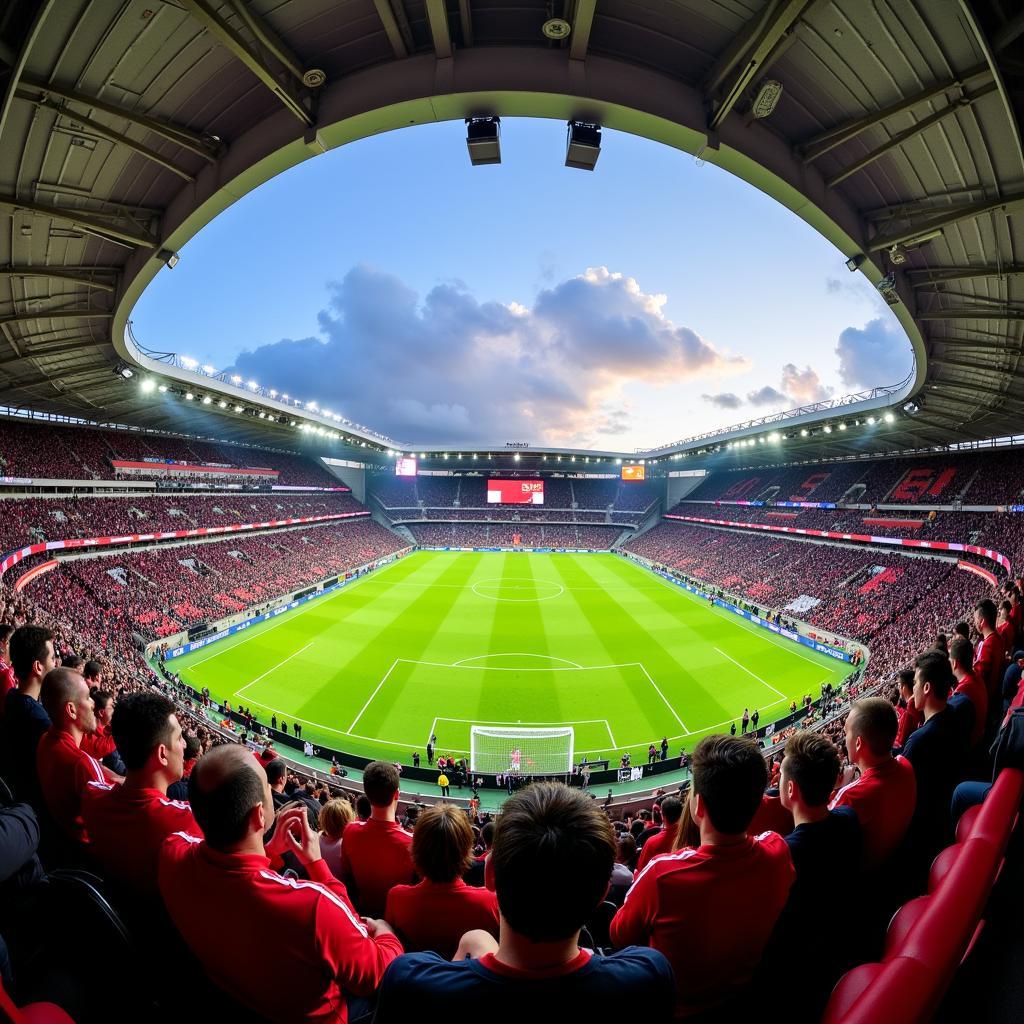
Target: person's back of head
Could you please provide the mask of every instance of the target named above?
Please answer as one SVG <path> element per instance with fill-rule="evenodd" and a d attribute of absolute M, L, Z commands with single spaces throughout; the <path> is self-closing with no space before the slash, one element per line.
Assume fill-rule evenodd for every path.
<path fill-rule="evenodd" d="M 852 763 L 873 762 L 889 756 L 899 728 L 898 716 L 891 703 L 881 697 L 868 697 L 854 702 L 847 717 L 846 730 L 846 740 L 848 756 Z"/>
<path fill-rule="evenodd" d="M 363 791 L 373 807 L 382 808 L 389 807 L 397 797 L 399 786 L 399 774 L 394 764 L 386 761 L 373 761 L 364 769 L 363 778 Z"/>
<path fill-rule="evenodd" d="M 915 658 L 915 703 L 917 703 L 919 688 L 923 696 L 928 697 L 935 703 L 944 704 L 956 683 L 948 658 L 936 651 L 928 651 Z"/>
<path fill-rule="evenodd" d="M 576 933 L 605 896 L 616 853 L 615 835 L 606 815 L 581 791 L 573 790 L 560 783 L 535 783 L 518 792 L 506 803 L 496 825 L 490 862 L 502 918 L 514 932 L 533 942 L 550 942 L 568 939 Z"/>
<path fill-rule="evenodd" d="M 465 814 L 454 805 L 441 803 L 422 810 L 416 821 L 412 844 L 412 860 L 417 872 L 421 877 L 437 883 L 449 883 L 460 877 L 471 867 L 473 838 L 472 829 Z"/>
<path fill-rule="evenodd" d="M 85 663 L 83 674 L 90 687 L 98 684 L 102 677 L 102 667 L 101 663 L 95 660 L 90 660 Z"/>
<path fill-rule="evenodd" d="M 9 645 L 10 639 L 16 628 L 7 623 L 0 623 L 0 656 L 6 651 L 9 656 Z"/>
<path fill-rule="evenodd" d="M 823 735 L 807 731 L 799 731 L 787 740 L 781 771 L 780 797 L 784 807 L 790 807 L 796 799 L 811 808 L 820 808 L 826 805 L 837 782 L 840 769 L 840 759 L 835 745 Z"/>
<path fill-rule="evenodd" d="M 280 758 L 276 758 L 265 765 L 265 771 L 269 785 L 273 788 L 286 779 L 288 772 L 288 767 L 286 762 Z"/>
<path fill-rule="evenodd" d="M 481 839 L 485 849 L 490 850 L 493 844 L 495 825 L 493 820 L 489 820 L 481 827 Z"/>
<path fill-rule="evenodd" d="M 909 699 L 912 694 L 914 681 L 914 668 L 904 668 L 897 673 L 897 683 L 901 694 L 905 699 Z"/>
<path fill-rule="evenodd" d="M 154 756 L 174 782 L 180 777 L 184 756 L 184 747 L 172 700 L 152 690 L 125 695 L 116 705 L 111 722 L 111 731 L 119 753 L 128 772 L 143 770 Z"/>
<path fill-rule="evenodd" d="M 77 723 L 84 732 L 91 732 L 95 727 L 94 713 L 91 717 L 92 725 L 89 725 L 92 702 L 83 676 L 77 671 L 61 667 L 51 669 L 43 679 L 40 700 L 54 727 L 61 729 L 65 728 L 70 724 Z"/>
<path fill-rule="evenodd" d="M 664 822 L 666 826 L 677 825 L 682 815 L 683 806 L 682 801 L 677 797 L 669 796 L 664 798 L 661 804 L 661 811 Z"/>
<path fill-rule="evenodd" d="M 16 677 L 22 685 L 34 677 L 42 678 L 54 665 L 52 642 L 54 634 L 47 628 L 31 625 L 26 625 L 15 630 L 10 639 L 10 661 Z"/>
<path fill-rule="evenodd" d="M 86 660 L 80 656 L 74 654 L 70 654 L 61 657 L 61 667 L 82 672 Z"/>
<path fill-rule="evenodd" d="M 242 746 L 226 744 L 212 749 L 198 761 L 189 779 L 189 800 L 194 817 L 210 847 L 226 852 L 244 840 L 249 833 L 260 827 L 264 832 L 273 823 L 273 809 L 265 774 L 258 761 Z M 259 807 L 263 807 L 262 826 L 255 815 Z"/>
<path fill-rule="evenodd" d="M 333 841 L 340 839 L 345 827 L 354 820 L 355 814 L 351 804 L 348 800 L 340 797 L 334 797 L 326 802 L 321 809 L 319 817 L 319 824 L 320 828 L 327 838 Z"/>
<path fill-rule="evenodd" d="M 953 642 L 952 646 L 949 653 L 951 661 L 955 667 L 965 672 L 970 671 L 973 665 L 974 653 L 973 647 L 969 641 L 963 638 L 959 638 Z"/>
<path fill-rule="evenodd" d="M 627 866 L 632 870 L 635 868 L 637 860 L 637 847 L 635 838 L 630 833 L 626 833 L 618 837 L 616 849 L 616 860 L 621 863 Z"/>
<path fill-rule="evenodd" d="M 364 794 L 360 794 L 356 799 L 355 808 L 358 819 L 365 821 L 371 816 L 372 810 L 372 805 L 368 797 Z"/>
<path fill-rule="evenodd" d="M 975 620 L 980 631 L 982 624 L 987 628 L 994 629 L 996 624 L 997 614 L 996 604 L 990 599 L 984 599 L 976 604 L 975 609 Z"/>
<path fill-rule="evenodd" d="M 694 810 L 699 825 L 703 816 L 717 832 L 733 836 L 745 833 L 761 802 L 767 782 L 767 770 L 757 745 L 749 739 L 714 734 L 700 741 L 694 751 L 692 770 L 692 790 L 702 805 L 703 815 Z"/>

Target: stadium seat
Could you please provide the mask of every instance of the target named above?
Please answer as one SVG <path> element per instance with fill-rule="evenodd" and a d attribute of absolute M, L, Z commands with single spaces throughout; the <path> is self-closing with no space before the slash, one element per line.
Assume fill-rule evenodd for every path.
<path fill-rule="evenodd" d="M 73 1019 L 60 1007 L 55 1004 L 47 1002 L 38 1002 L 19 1007 L 15 1005 L 0 982 L 0 1024 L 74 1024 Z"/>
<path fill-rule="evenodd" d="M 942 850 L 933 860 L 929 870 L 928 883 L 928 892 L 933 893 L 961 854 L 965 844 L 961 842 L 957 842 Z"/>
<path fill-rule="evenodd" d="M 962 842 L 970 833 L 981 810 L 982 804 L 978 804 L 967 809 L 961 816 L 956 827 L 956 838 L 957 842 Z"/>

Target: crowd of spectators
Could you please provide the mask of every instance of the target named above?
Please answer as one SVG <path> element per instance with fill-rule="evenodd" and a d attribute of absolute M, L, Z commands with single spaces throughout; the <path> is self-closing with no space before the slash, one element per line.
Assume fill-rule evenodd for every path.
<path fill-rule="evenodd" d="M 28 587 L 35 599 L 54 614 L 76 621 L 91 644 L 102 648 L 117 636 L 136 634 L 146 641 L 162 638 L 200 622 L 224 616 L 392 554 L 404 546 L 401 538 L 370 520 L 358 519 L 339 524 L 281 530 L 265 535 L 242 535 L 208 542 L 133 550 L 103 557 L 62 561 L 56 569 L 33 580 Z"/>
<path fill-rule="evenodd" d="M 762 468 L 711 473 L 687 497 L 693 501 L 802 501 L 870 504 L 975 505 L 1010 505 L 1024 503 L 1024 473 L 1018 451 L 1002 449 L 959 453 L 946 453 L 902 459 L 868 459 L 845 462 Z"/>
<path fill-rule="evenodd" d="M 294 486 L 324 487 L 337 486 L 338 480 L 314 458 L 298 454 L 128 430 L 105 430 L 12 420 L 0 420 L 0 475 L 41 479 L 115 479 L 111 460 L 140 461 L 162 460 L 234 467 L 267 468 L 279 471 L 276 483 Z"/>
<path fill-rule="evenodd" d="M 411 524 L 408 528 L 418 544 L 433 547 L 512 547 L 518 537 L 518 546 L 545 548 L 577 548 L 591 550 L 609 550 L 622 532 L 620 527 L 561 524 L 539 525 L 514 523 L 466 524 L 455 522 Z"/>
<path fill-rule="evenodd" d="M 367 512 L 348 492 L 264 495 L 239 493 L 213 495 L 161 494 L 150 496 L 93 496 L 59 495 L 43 497 L 11 498 L 0 501 L 0 552 L 40 541 L 185 530 L 196 528 L 265 522 L 274 520 Z"/>

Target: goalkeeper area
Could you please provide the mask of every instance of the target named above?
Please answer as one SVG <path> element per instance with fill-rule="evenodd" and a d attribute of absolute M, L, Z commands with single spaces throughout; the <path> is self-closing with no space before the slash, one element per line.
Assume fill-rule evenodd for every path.
<path fill-rule="evenodd" d="M 727 731 L 746 709 L 759 710 L 761 726 L 785 715 L 792 700 L 819 696 L 823 682 L 839 683 L 851 667 L 765 631 L 614 554 L 470 553 L 419 551 L 378 570 L 325 597 L 170 662 L 169 667 L 197 689 L 208 688 L 215 702 L 250 708 L 262 723 L 302 724 L 302 737 L 322 746 L 405 763 L 436 734 L 438 754 L 470 755 L 472 727 L 535 730 L 571 729 L 575 761 L 607 759 L 615 765 L 625 750 L 636 764 L 647 759 L 648 745 L 669 738 L 671 758 L 709 732 Z M 520 743 L 523 775 L 537 772 L 527 738 Z"/>

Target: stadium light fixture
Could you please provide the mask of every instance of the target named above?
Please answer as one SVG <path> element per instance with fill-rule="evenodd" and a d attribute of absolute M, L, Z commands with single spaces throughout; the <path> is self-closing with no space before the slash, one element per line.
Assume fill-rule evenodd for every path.
<path fill-rule="evenodd" d="M 248 383 L 248 387 L 253 390 L 257 390 L 259 386 L 257 382 L 251 379 Z"/>
<path fill-rule="evenodd" d="M 278 394 L 278 392 L 274 389 L 270 389 L 269 393 L 272 398 L 276 398 Z"/>
<path fill-rule="evenodd" d="M 221 409 L 226 409 L 227 407 L 227 402 L 221 399 L 218 403 L 218 407 Z"/>
<path fill-rule="evenodd" d="M 168 390 L 167 386 L 161 383 L 158 388 L 159 393 L 165 394 Z"/>
<path fill-rule="evenodd" d="M 140 386 L 143 393 L 152 393 L 156 386 L 155 382 L 150 377 L 142 381 Z"/>
<path fill-rule="evenodd" d="M 869 416 L 866 421 L 867 425 L 872 426 L 874 425 L 876 421 L 874 416 Z"/>
<path fill-rule="evenodd" d="M 575 168 L 593 171 L 599 158 L 601 145 L 601 129 L 598 124 L 578 121 L 569 121 L 567 129 L 567 146 L 565 166 Z"/>
<path fill-rule="evenodd" d="M 830 424 L 826 424 L 823 429 L 825 434 L 831 434 L 833 429 L 831 425 Z"/>
<path fill-rule="evenodd" d="M 243 378 L 236 374 L 231 376 L 231 382 L 237 385 L 243 383 Z"/>
<path fill-rule="evenodd" d="M 180 260 L 180 255 L 176 252 L 166 249 L 162 249 L 157 253 L 157 258 L 164 262 L 168 269 L 174 269 Z"/>
<path fill-rule="evenodd" d="M 861 253 L 857 253 L 846 261 L 847 268 L 850 272 L 854 272 L 860 268 L 864 263 L 866 259 L 865 255 Z"/>
<path fill-rule="evenodd" d="M 207 405 L 212 404 L 212 400 L 211 396 L 207 395 L 202 398 L 202 404 Z"/>
<path fill-rule="evenodd" d="M 909 415 L 912 416 L 916 415 L 920 410 L 918 405 L 913 402 L 907 402 L 903 407 L 903 411 Z"/>
<path fill-rule="evenodd" d="M 243 407 L 240 405 L 236 404 L 233 408 L 234 408 L 234 412 L 239 413 L 243 412 Z"/>
<path fill-rule="evenodd" d="M 185 393 L 185 397 L 187 401 L 191 401 L 195 398 L 194 394 L 190 391 L 189 391 Z"/>
<path fill-rule="evenodd" d="M 846 431 L 847 429 L 847 424 L 844 422 L 840 422 L 839 425 L 838 429 L 841 431 Z"/>
<path fill-rule="evenodd" d="M 773 113 L 783 92 L 783 84 L 775 79 L 767 79 L 762 83 L 751 109 L 752 116 L 757 119 L 765 119 Z"/>
<path fill-rule="evenodd" d="M 217 371 L 214 367 L 208 364 L 205 364 L 201 367 L 204 373 L 210 376 L 215 375 Z"/>
<path fill-rule="evenodd" d="M 514 461 L 518 462 L 519 460 L 520 462 L 520 456 L 518 452 L 514 456 Z"/>
<path fill-rule="evenodd" d="M 895 417 L 893 413 L 887 411 L 884 415 L 884 420 L 887 424 L 891 424 L 895 421 Z"/>
<path fill-rule="evenodd" d="M 471 162 L 473 166 L 501 164 L 500 139 L 500 118 L 493 116 L 466 118 L 467 132 L 466 142 Z"/>
<path fill-rule="evenodd" d="M 806 428 L 802 428 L 800 432 L 801 437 L 807 437 L 808 435 L 808 431 Z"/>

